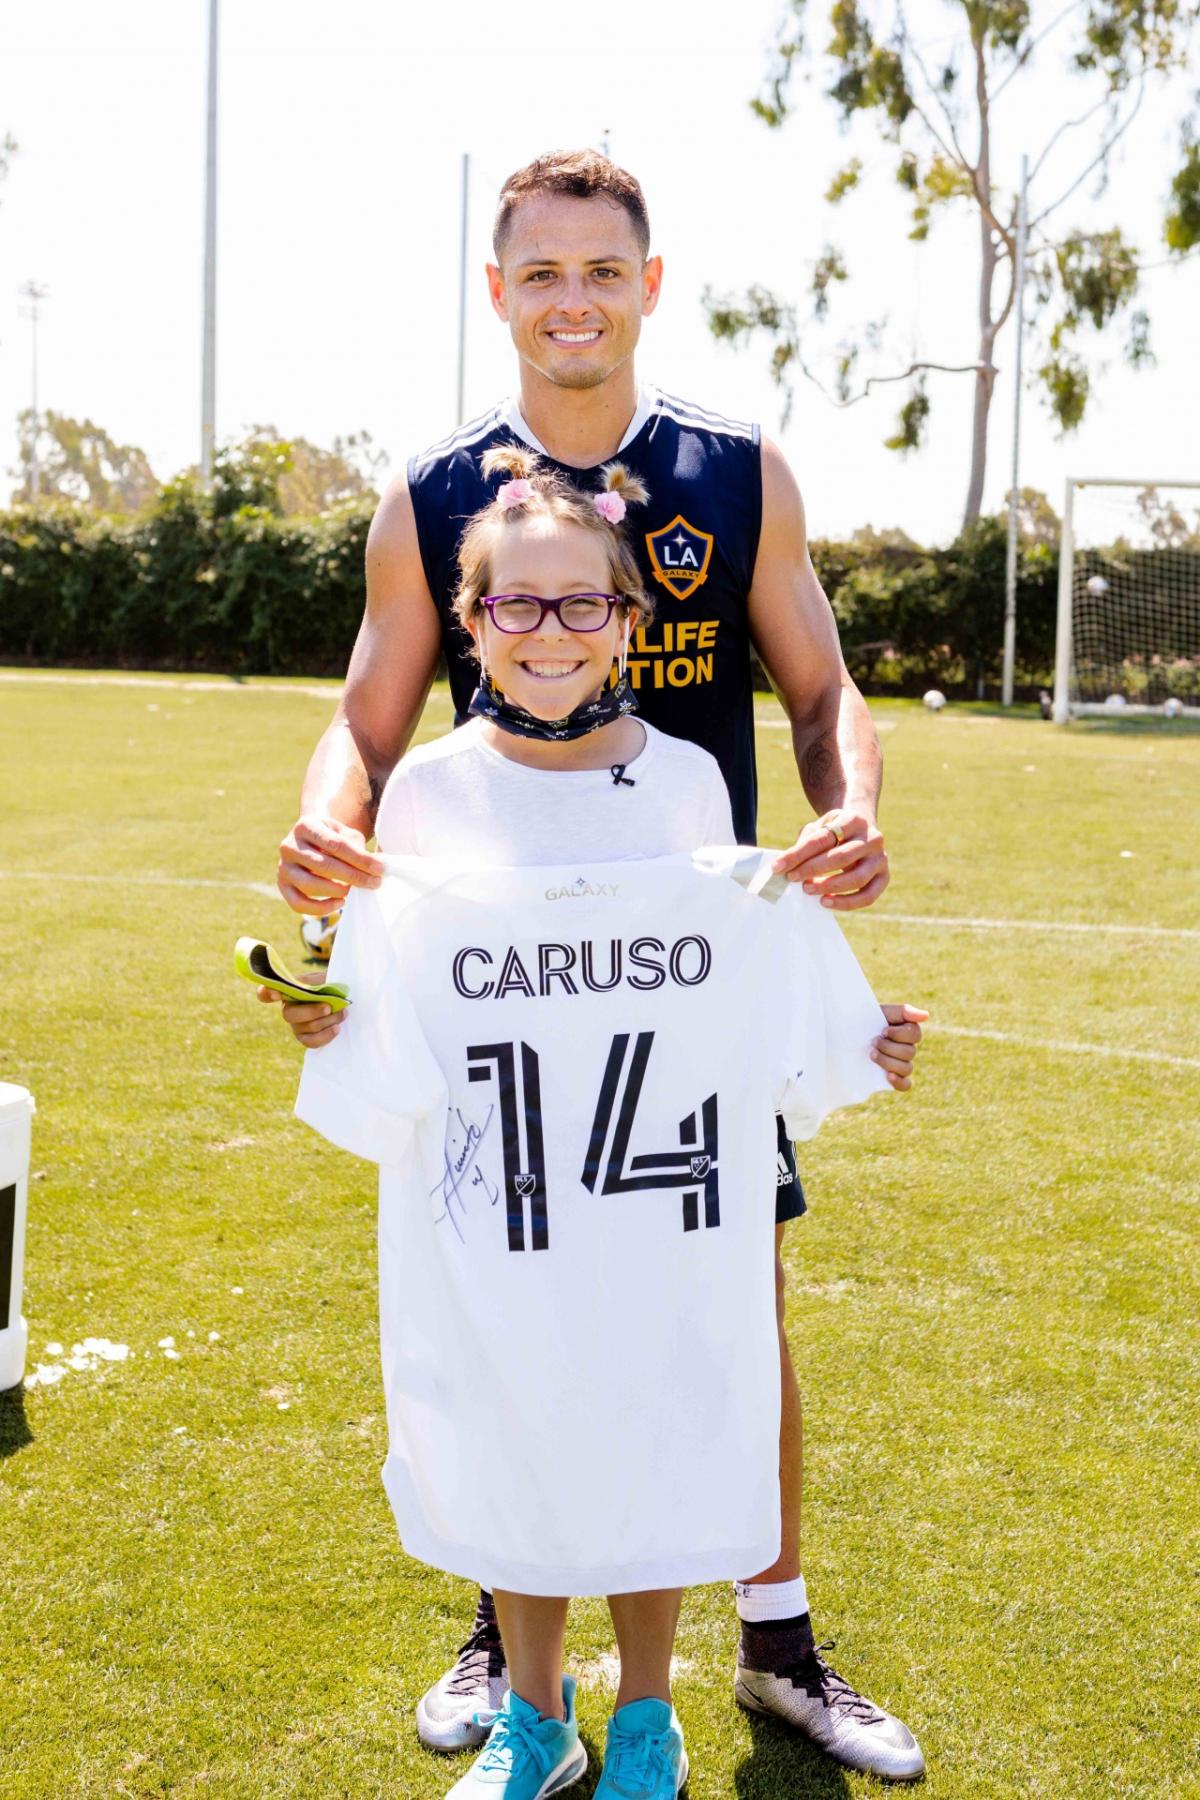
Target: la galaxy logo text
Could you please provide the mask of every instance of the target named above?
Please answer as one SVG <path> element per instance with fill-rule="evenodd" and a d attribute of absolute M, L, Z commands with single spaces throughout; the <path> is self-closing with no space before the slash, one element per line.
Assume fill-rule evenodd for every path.
<path fill-rule="evenodd" d="M 556 886 L 545 889 L 545 899 L 551 900 L 590 898 L 613 898 L 617 896 L 619 883 L 607 883 L 591 884 L 581 875 L 570 886 Z"/>
<path fill-rule="evenodd" d="M 628 678 L 635 692 L 643 687 L 681 688 L 714 680 L 714 656 L 719 620 L 711 619 L 658 620 L 635 631 L 627 663 Z M 690 524 L 680 513 L 665 526 L 646 534 L 644 539 L 654 581 L 677 601 L 687 600 L 707 581 L 714 547 L 714 536 Z"/>

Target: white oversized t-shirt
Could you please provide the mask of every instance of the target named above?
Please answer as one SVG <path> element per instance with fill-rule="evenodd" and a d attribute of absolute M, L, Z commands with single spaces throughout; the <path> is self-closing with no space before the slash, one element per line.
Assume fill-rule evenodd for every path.
<path fill-rule="evenodd" d="M 488 742 L 489 724 L 476 718 L 449 734 L 409 751 L 389 778 L 378 809 L 376 835 L 382 853 L 447 856 L 505 866 L 540 864 L 566 856 L 582 862 L 689 852 L 701 845 L 733 842 L 734 832 L 728 792 L 716 760 L 699 746 L 673 737 L 639 720 L 646 739 L 640 753 L 615 776 L 613 768 L 563 771 L 526 766 L 500 753 Z"/>
<path fill-rule="evenodd" d="M 338 1039 L 306 1057 L 296 1112 L 340 1146 L 380 1163 L 380 1304 L 390 1447 L 383 1475 L 406 1549 L 420 1559 L 492 1586 L 539 1594 L 615 1593 L 743 1576 L 779 1554 L 778 1365 L 773 1297 L 775 1110 L 798 1138 L 812 1135 L 827 1112 L 887 1085 L 868 1054 L 881 1014 L 834 917 L 770 870 L 770 853 L 732 849 L 601 862 L 487 868 L 432 856 L 391 856 L 382 888 L 350 895 L 330 975 L 349 984 L 353 1005 Z"/>

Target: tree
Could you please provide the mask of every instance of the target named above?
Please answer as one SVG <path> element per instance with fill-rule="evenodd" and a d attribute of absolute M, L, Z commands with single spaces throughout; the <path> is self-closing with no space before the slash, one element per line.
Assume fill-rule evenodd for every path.
<path fill-rule="evenodd" d="M 335 438 L 332 449 L 323 450 L 302 437 L 283 439 L 272 426 L 255 426 L 243 438 L 219 447 L 214 464 L 214 510 L 217 517 L 229 517 L 247 505 L 281 517 L 314 516 L 345 505 L 378 498 L 377 483 L 387 459 L 365 432 Z M 117 444 L 100 426 L 50 411 L 42 414 L 39 480 L 41 498 L 63 500 L 113 514 L 137 514 L 156 499 L 161 487 L 144 451 L 135 446 Z M 14 504 L 30 503 L 33 444 L 33 409 L 18 414 L 19 464 L 8 472 L 19 482 L 11 497 Z"/>
<path fill-rule="evenodd" d="M 363 431 L 345 437 L 335 436 L 331 450 L 321 449 L 302 437 L 287 440 L 291 466 L 281 475 L 279 486 L 280 503 L 285 516 L 298 515 L 311 516 L 328 511 L 349 501 L 378 497 L 379 483 L 388 460 L 385 453 L 374 448 L 370 434 Z"/>
<path fill-rule="evenodd" d="M 1154 546 L 1159 549 L 1200 550 L 1200 508 L 1196 511 L 1193 524 L 1189 524 L 1185 516 L 1173 502 L 1160 496 L 1154 487 L 1143 489 L 1137 496 L 1137 506 Z"/>
<path fill-rule="evenodd" d="M 39 458 L 40 497 L 85 504 L 105 513 L 129 514 L 138 512 L 155 499 L 160 486 L 142 449 L 119 444 L 90 420 L 79 421 L 49 410 L 42 415 Z M 18 415 L 19 466 L 9 471 L 19 482 L 12 499 L 14 503 L 30 503 L 34 436 L 34 412 L 28 407 Z"/>
<path fill-rule="evenodd" d="M 1017 495 L 1017 526 L 1019 539 L 1023 544 L 1056 547 L 1060 542 L 1061 522 L 1058 515 L 1045 494 L 1041 490 L 1028 486 L 1019 489 Z M 1007 512 L 1011 497 L 1011 493 L 1005 495 L 1005 508 Z"/>
<path fill-rule="evenodd" d="M 866 325 L 843 341 L 836 354 L 830 399 L 843 406 L 855 404 L 884 382 L 910 384 L 887 448 L 909 453 L 922 443 L 932 404 L 927 377 L 933 373 L 970 374 L 975 384 L 971 452 L 964 524 L 979 517 L 986 467 L 988 422 L 996 381 L 995 344 L 1015 301 L 1017 179 L 1000 182 L 995 165 L 993 110 L 1004 95 L 1018 102 L 1035 55 L 1053 35 L 1070 30 L 1068 71 L 1085 96 L 1077 113 L 1058 120 L 1030 161 L 1031 186 L 1052 152 L 1080 145 L 1073 167 L 1046 204 L 1031 199 L 1029 251 L 1031 313 L 1041 341 L 1035 378 L 1063 433 L 1077 428 L 1088 406 L 1089 374 L 1079 340 L 1122 315 L 1127 324 L 1125 356 L 1134 367 L 1151 361 L 1148 314 L 1136 304 L 1144 262 L 1121 228 L 1062 230 L 1058 212 L 1091 177 L 1103 186 L 1112 155 L 1152 91 L 1186 65 L 1196 0 L 1076 0 L 1035 26 L 1028 0 L 950 0 L 956 30 L 923 43 L 910 31 L 901 0 L 852 0 L 831 0 L 826 90 L 848 128 L 859 114 L 875 121 L 891 154 L 894 179 L 911 212 L 911 239 L 924 241 L 940 213 L 969 207 L 978 229 L 979 255 L 973 290 L 979 337 L 976 361 L 957 365 L 915 356 L 904 368 L 859 375 L 864 352 L 881 352 L 887 320 Z M 705 295 L 710 327 L 717 338 L 742 342 L 761 333 L 772 342 L 771 373 L 784 394 L 785 419 L 798 373 L 824 387 L 806 357 L 803 339 L 829 315 L 833 290 L 849 278 L 842 250 L 828 244 L 811 269 L 808 315 L 758 285 L 740 298 Z M 1200 142 L 1196 119 L 1186 117 L 1181 128 L 1182 164 L 1171 185 L 1163 232 L 1169 261 L 1200 247 Z M 751 106 L 768 128 L 780 128 L 791 110 L 791 88 L 807 52 L 802 28 L 807 0 L 790 0 L 763 93 Z M 836 208 L 863 183 L 863 163 L 852 157 L 832 180 L 824 199 Z"/>
<path fill-rule="evenodd" d="M 365 431 L 334 439 L 332 449 L 321 449 L 302 437 L 282 438 L 273 425 L 253 426 L 242 440 L 221 447 L 215 460 L 215 485 L 221 496 L 219 511 L 233 511 L 242 505 L 254 505 L 283 516 L 313 516 L 365 498 L 378 498 L 378 481 L 387 460 Z"/>

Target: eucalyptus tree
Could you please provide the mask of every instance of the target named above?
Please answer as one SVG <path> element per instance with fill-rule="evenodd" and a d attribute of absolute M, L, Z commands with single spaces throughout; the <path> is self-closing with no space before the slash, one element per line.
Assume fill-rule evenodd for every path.
<path fill-rule="evenodd" d="M 1068 227 L 1064 210 L 1089 182 L 1102 191 L 1114 152 L 1148 104 L 1185 68 L 1200 6 L 1197 0 L 1074 0 L 1035 19 L 1028 0 L 947 0 L 946 31 L 913 31 L 902 0 L 832 0 L 823 52 L 806 42 L 807 0 L 791 0 L 754 111 L 769 129 L 780 129 L 794 109 L 797 78 L 817 75 L 844 125 L 868 117 L 880 132 L 896 203 L 909 210 L 909 237 L 921 243 L 950 208 L 970 209 L 977 229 L 978 258 L 961 291 L 961 310 L 974 319 L 975 359 L 959 364 L 920 354 L 895 367 L 874 368 L 887 349 L 886 319 L 852 329 L 839 343 L 829 377 L 823 380 L 810 345 L 850 272 L 843 249 L 827 243 L 812 263 L 806 300 L 797 303 L 756 284 L 743 296 L 704 295 L 714 335 L 740 343 L 763 335 L 771 344 L 770 369 L 790 411 L 797 375 L 814 381 L 840 406 L 856 405 L 881 384 L 903 382 L 907 390 L 888 447 L 904 453 L 920 447 L 931 409 L 930 374 L 972 378 L 974 399 L 964 524 L 979 516 L 985 477 L 989 418 L 997 377 L 996 342 L 1014 307 L 1019 176 L 1012 166 L 1001 171 L 996 139 L 1001 107 L 1022 111 L 1019 129 L 1005 121 L 1005 142 L 1041 133 L 1031 150 L 1027 305 L 1038 340 L 1035 378 L 1062 432 L 1080 425 L 1091 391 L 1086 336 L 1121 318 L 1125 326 L 1124 355 L 1134 367 L 1153 361 L 1141 277 L 1147 265 L 1180 259 L 1200 245 L 1200 133 L 1197 112 L 1179 120 L 1179 163 L 1164 195 L 1160 250 L 1145 253 L 1120 224 Z M 1059 116 L 1046 118 L 1031 87 L 1034 62 L 1058 50 L 1065 79 Z M 865 182 L 863 160 L 853 156 L 837 172 L 823 198 L 836 208 Z M 866 352 L 874 371 L 863 375 Z"/>

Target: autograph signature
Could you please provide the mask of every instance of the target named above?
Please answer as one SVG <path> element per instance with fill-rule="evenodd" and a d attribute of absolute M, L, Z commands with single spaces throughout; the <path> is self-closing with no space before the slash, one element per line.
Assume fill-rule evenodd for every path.
<path fill-rule="evenodd" d="M 481 1195 L 494 1207 L 500 1198 L 499 1189 L 488 1179 L 478 1160 L 478 1152 L 490 1126 L 495 1108 L 490 1106 L 481 1125 L 466 1119 L 459 1107 L 448 1108 L 442 1177 L 431 1191 L 431 1197 L 440 1196 L 443 1210 L 435 1216 L 435 1223 L 449 1222 L 461 1241 L 466 1241 L 463 1227 L 467 1214 L 467 1200 L 471 1194 Z"/>

